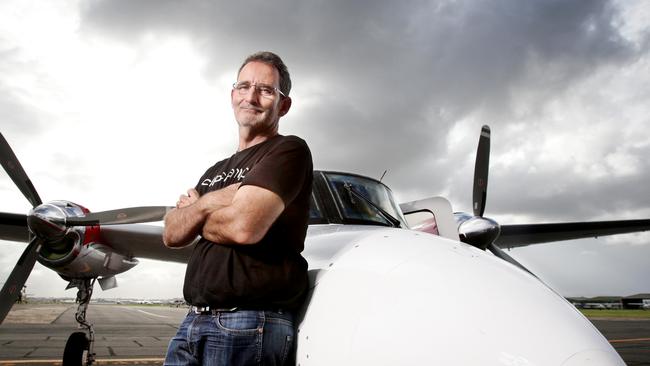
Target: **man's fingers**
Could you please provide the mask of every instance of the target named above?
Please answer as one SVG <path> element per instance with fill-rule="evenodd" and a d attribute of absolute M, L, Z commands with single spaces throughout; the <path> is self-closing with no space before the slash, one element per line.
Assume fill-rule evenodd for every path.
<path fill-rule="evenodd" d="M 175 207 L 180 208 L 185 207 L 190 205 L 197 201 L 199 197 L 198 191 L 192 188 L 187 191 L 187 195 L 180 195 L 178 200 Z"/>
<path fill-rule="evenodd" d="M 192 188 L 187 191 L 187 198 L 190 203 L 190 204 L 196 202 L 199 198 L 199 192 Z"/>

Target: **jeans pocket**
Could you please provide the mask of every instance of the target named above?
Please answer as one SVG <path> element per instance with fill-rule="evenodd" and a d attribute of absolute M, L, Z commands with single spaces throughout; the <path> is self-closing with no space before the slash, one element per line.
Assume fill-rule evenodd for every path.
<path fill-rule="evenodd" d="M 234 335 L 250 336 L 262 333 L 264 322 L 263 316 L 260 316 L 258 312 L 250 311 L 243 312 L 228 312 L 218 313 L 214 318 L 217 327 L 227 333 Z"/>
<path fill-rule="evenodd" d="M 293 338 L 291 335 L 287 335 L 285 339 L 285 343 L 284 348 L 282 352 L 282 355 L 281 364 L 285 365 L 286 364 L 295 364 L 295 362 L 289 362 L 293 357 L 294 356 L 293 351 Z"/>

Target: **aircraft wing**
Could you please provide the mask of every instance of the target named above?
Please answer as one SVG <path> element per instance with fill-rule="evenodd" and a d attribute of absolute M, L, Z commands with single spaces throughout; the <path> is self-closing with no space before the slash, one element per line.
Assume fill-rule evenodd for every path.
<path fill-rule="evenodd" d="M 585 222 L 559 223 L 530 224 L 508 225 L 501 225 L 501 233 L 494 243 L 501 248 L 512 248 L 550 242 L 586 238 L 592 238 L 609 235 L 646 231 L 650 230 L 650 219 L 643 220 L 632 220 Z"/>
<path fill-rule="evenodd" d="M 165 246 L 162 241 L 162 227 L 160 226 L 137 224 L 127 224 L 123 225 L 101 226 L 100 241 L 110 246 L 117 251 L 126 255 L 134 257 L 176 262 L 187 263 L 193 246 L 191 245 L 182 248 L 172 249 Z"/>

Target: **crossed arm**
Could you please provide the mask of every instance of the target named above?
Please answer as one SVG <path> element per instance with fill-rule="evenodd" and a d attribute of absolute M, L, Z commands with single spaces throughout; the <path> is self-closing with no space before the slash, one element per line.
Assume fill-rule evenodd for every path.
<path fill-rule="evenodd" d="M 187 195 L 181 195 L 176 209 L 171 210 L 165 217 L 165 225 L 163 233 L 163 241 L 167 247 L 181 247 L 189 244 L 199 235 L 212 242 L 224 244 L 253 244 L 260 241 L 274 222 L 285 208 L 284 203 L 279 195 L 267 189 L 251 185 L 241 186 L 235 184 L 216 191 L 210 192 L 200 197 L 195 189 L 189 190 Z"/>

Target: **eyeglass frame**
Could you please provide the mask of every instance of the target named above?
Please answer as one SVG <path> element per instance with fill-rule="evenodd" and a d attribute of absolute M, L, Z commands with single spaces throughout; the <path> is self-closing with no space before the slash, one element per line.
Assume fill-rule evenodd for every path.
<path fill-rule="evenodd" d="M 254 90 L 261 96 L 268 99 L 272 99 L 271 95 L 266 96 L 260 92 L 259 88 L 264 87 L 272 89 L 280 94 L 281 97 L 287 97 L 279 88 L 266 84 L 251 83 L 247 81 L 240 81 L 232 84 L 232 88 L 237 91 L 241 95 L 245 95 L 249 92 L 243 92 L 243 90 L 236 87 L 239 85 L 244 86 L 240 84 L 248 84 L 248 90 L 252 87 L 256 89 Z"/>

